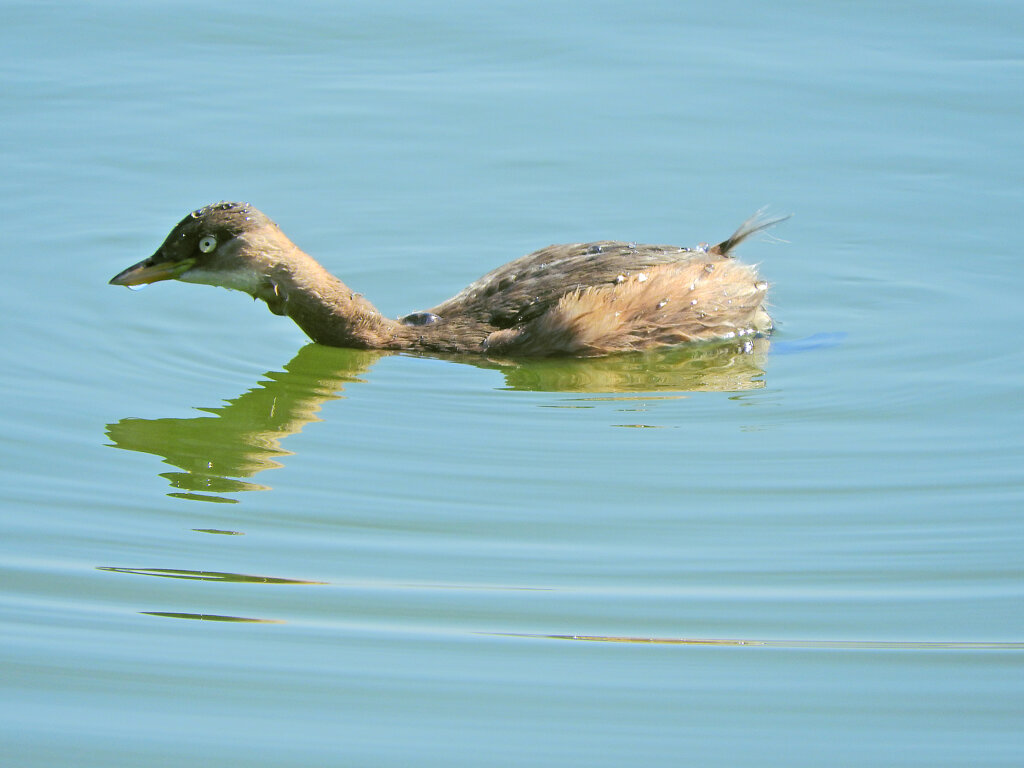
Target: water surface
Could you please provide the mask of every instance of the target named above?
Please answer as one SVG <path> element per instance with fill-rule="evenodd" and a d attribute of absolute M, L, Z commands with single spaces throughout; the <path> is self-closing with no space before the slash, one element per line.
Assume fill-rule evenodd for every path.
<path fill-rule="evenodd" d="M 90 4 L 6 3 L 1 59 L 5 294 L 0 515 L 3 764 L 23 766 L 252 765 L 756 765 L 1013 766 L 1020 762 L 1024 637 L 1021 409 L 1024 357 L 1015 338 L 1022 277 L 1015 224 L 1024 201 L 1019 143 L 1022 10 L 1011 4 L 681 4 L 390 3 Z M 550 243 L 613 239 L 693 244 L 721 239 L 762 205 L 795 218 L 741 250 L 770 279 L 779 332 L 743 351 L 729 345 L 593 361 L 544 361 L 517 365 L 321 348 L 244 296 L 192 285 L 159 284 L 137 294 L 105 285 L 111 275 L 150 253 L 187 210 L 221 199 L 247 199 L 390 316 L 433 305 L 498 264 Z"/>

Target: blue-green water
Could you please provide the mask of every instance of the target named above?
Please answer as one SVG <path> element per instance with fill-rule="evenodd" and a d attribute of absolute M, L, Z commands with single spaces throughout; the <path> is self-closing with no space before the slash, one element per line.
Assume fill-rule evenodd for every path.
<path fill-rule="evenodd" d="M 1024 750 L 1024 439 L 1018 222 L 1024 198 L 1021 146 L 1024 7 L 1008 3 L 468 3 L 393 3 L 3 3 L 0 60 L 4 295 L 0 469 L 0 758 L 4 766 L 780 765 L 1019 766 Z M 250 199 L 298 243 L 392 316 L 435 304 L 494 266 L 546 244 L 607 238 L 693 245 L 722 238 L 761 205 L 795 218 L 741 250 L 770 280 L 779 333 L 748 356 L 717 350 L 514 367 L 321 348 L 241 294 L 166 282 L 136 294 L 105 285 L 115 272 L 149 254 L 187 210 L 221 199 Z"/>

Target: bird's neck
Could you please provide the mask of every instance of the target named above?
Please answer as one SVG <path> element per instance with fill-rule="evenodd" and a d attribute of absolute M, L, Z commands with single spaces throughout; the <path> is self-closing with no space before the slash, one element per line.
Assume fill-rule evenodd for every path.
<path fill-rule="evenodd" d="M 265 301 L 272 312 L 290 317 L 312 340 L 326 345 L 360 348 L 387 348 L 395 346 L 402 329 L 400 324 L 383 316 L 371 303 L 328 272 L 318 262 L 293 245 L 278 256 L 264 273 L 266 279 L 254 296 Z"/>

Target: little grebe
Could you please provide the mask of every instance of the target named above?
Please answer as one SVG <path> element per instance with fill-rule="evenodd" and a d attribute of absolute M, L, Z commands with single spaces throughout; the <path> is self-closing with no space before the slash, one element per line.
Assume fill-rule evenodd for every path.
<path fill-rule="evenodd" d="M 764 307 L 767 284 L 759 278 L 754 267 L 740 264 L 730 254 L 742 240 L 782 220 L 754 216 L 718 245 L 692 248 L 607 241 L 549 246 L 492 271 L 437 307 L 395 320 L 385 318 L 370 302 L 351 290 L 290 241 L 268 217 L 246 203 L 224 202 L 203 207 L 186 216 L 171 232 L 154 255 L 121 272 L 109 282 L 115 285 L 133 286 L 169 279 L 214 285 L 246 292 L 266 302 L 272 313 L 291 317 L 312 340 L 327 345 L 354 348 L 488 354 L 498 356 L 601 355 L 769 332 L 773 324 Z"/>

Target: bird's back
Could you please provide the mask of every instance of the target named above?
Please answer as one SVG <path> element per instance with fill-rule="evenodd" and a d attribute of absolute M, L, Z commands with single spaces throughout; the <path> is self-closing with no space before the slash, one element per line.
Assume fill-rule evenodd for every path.
<path fill-rule="evenodd" d="M 612 241 L 552 245 L 510 262 L 488 273 L 451 298 L 429 311 L 443 318 L 467 317 L 500 329 L 506 329 L 536 319 L 552 308 L 566 294 L 585 288 L 612 287 L 657 266 L 686 264 L 699 259 L 702 263 L 722 261 L 725 257 L 704 250 L 662 245 L 649 245 Z"/>
<path fill-rule="evenodd" d="M 549 246 L 496 268 L 426 314 L 438 324 L 416 338 L 425 346 L 444 338 L 449 345 L 459 335 L 475 339 L 486 333 L 480 348 L 490 354 L 518 356 L 599 355 L 768 332 L 773 324 L 764 307 L 768 287 L 753 267 L 739 263 L 730 253 L 744 239 L 781 221 L 756 215 L 742 224 L 729 238 L 712 247 L 689 248 L 610 241 Z"/>

